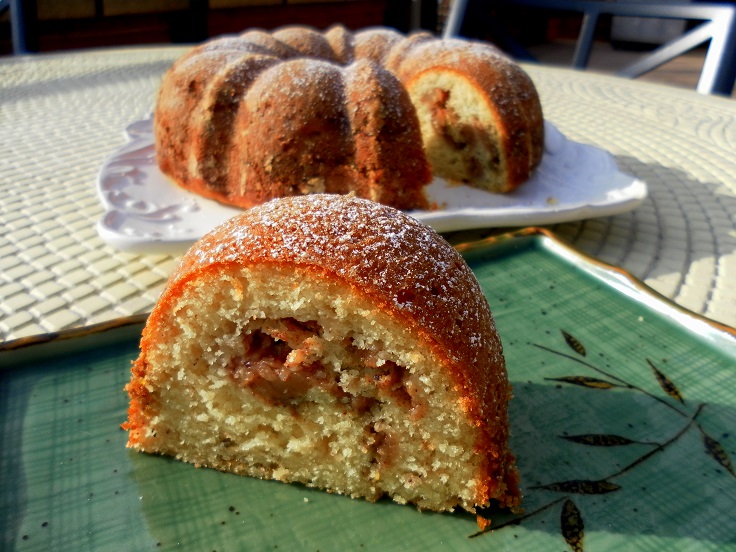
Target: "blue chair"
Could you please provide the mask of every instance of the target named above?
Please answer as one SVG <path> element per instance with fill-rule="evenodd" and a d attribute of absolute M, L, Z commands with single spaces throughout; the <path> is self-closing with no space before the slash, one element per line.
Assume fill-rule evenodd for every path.
<path fill-rule="evenodd" d="M 28 48 L 24 7 L 22 0 L 0 0 L 0 14 L 9 11 L 9 15 L 11 27 L 11 40 L 14 53 L 19 54 L 28 53 Z"/>
<path fill-rule="evenodd" d="M 605 14 L 627 16 L 698 20 L 701 24 L 645 56 L 639 61 L 621 70 L 618 74 L 625 77 L 634 78 L 646 73 L 704 43 L 710 41 L 696 91 L 703 94 L 719 94 L 731 96 L 736 78 L 736 7 L 730 4 L 663 2 L 649 4 L 629 1 L 612 2 L 596 0 L 504 0 L 493 5 L 520 6 L 583 13 L 583 20 L 577 40 L 572 62 L 573 67 L 583 69 L 587 66 L 599 16 Z M 448 15 L 443 33 L 445 37 L 459 36 L 469 0 L 454 0 Z"/>

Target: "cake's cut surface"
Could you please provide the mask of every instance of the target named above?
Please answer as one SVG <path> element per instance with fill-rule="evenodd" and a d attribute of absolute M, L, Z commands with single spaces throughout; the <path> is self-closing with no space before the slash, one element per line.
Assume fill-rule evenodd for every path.
<path fill-rule="evenodd" d="M 501 345 L 486 301 L 472 272 L 456 251 L 428 227 L 394 209 L 354 197 L 323 194 L 275 200 L 248 211 L 224 224 L 194 245 L 170 279 L 145 328 L 129 386 L 128 446 L 141 451 L 171 455 L 193 464 L 246 475 L 300 483 L 374 501 L 384 495 L 428 509 L 448 511 L 459 505 L 469 511 L 494 503 L 506 508 L 519 505 L 518 476 L 508 444 L 507 406 L 510 394 Z"/>

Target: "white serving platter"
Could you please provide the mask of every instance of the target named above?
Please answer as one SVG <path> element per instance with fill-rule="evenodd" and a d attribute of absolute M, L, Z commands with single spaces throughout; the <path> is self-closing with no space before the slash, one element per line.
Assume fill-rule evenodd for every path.
<path fill-rule="evenodd" d="M 647 185 L 642 181 L 620 171 L 612 155 L 601 149 L 569 140 L 550 123 L 545 122 L 545 149 L 542 163 L 528 181 L 510 194 L 494 194 L 435 178 L 427 188 L 427 197 L 439 209 L 431 211 L 410 211 L 411 215 L 427 223 L 439 232 L 484 228 L 537 226 L 618 214 L 635 209 L 647 196 Z M 127 141 L 106 160 L 98 176 L 97 193 L 106 211 L 97 224 L 99 235 L 112 246 L 132 253 L 180 253 L 210 230 L 242 211 L 193 194 L 179 187 L 160 172 L 156 162 L 151 117 L 130 124 L 126 130 Z"/>

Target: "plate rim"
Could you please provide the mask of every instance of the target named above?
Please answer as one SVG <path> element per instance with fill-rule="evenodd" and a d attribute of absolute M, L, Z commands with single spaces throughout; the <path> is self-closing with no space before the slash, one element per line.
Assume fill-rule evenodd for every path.
<path fill-rule="evenodd" d="M 621 267 L 602 260 L 575 247 L 547 228 L 533 226 L 501 234 L 488 236 L 477 240 L 459 243 L 454 246 L 461 254 L 469 253 L 510 240 L 524 238 L 533 238 L 537 237 L 552 245 L 549 250 L 555 249 L 554 254 L 562 256 L 561 251 L 570 257 L 576 257 L 595 268 L 601 273 L 610 273 L 619 276 L 622 281 L 626 283 L 639 294 L 648 298 L 675 312 L 684 318 L 689 318 L 695 321 L 706 324 L 711 329 L 723 333 L 736 340 L 736 328 L 708 317 L 685 307 L 659 292 L 629 271 Z"/>

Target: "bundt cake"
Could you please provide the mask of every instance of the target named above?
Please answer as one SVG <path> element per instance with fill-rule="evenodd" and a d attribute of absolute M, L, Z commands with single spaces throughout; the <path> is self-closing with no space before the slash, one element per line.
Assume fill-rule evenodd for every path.
<path fill-rule="evenodd" d="M 440 511 L 461 507 L 472 512 L 479 506 L 516 507 L 520 500 L 515 460 L 509 449 L 507 408 L 510 392 L 501 345 L 487 303 L 475 277 L 460 255 L 429 227 L 394 208 L 348 195 L 320 194 L 277 199 L 245 211 L 203 237 L 184 256 L 147 321 L 129 385 L 128 446 L 140 451 L 170 455 L 189 463 L 234 473 L 303 484 L 373 501 L 386 494 L 398 502 Z"/>
<path fill-rule="evenodd" d="M 541 107 L 534 85 L 521 68 L 491 45 L 454 39 L 442 40 L 425 33 L 406 36 L 387 28 L 367 29 L 354 34 L 337 25 L 324 33 L 305 27 L 286 27 L 270 33 L 254 30 L 205 42 L 179 59 L 163 77 L 154 113 L 155 145 L 159 169 L 180 185 L 194 192 L 235 206 L 250 207 L 276 197 L 317 193 L 350 193 L 402 209 L 428 208 L 423 189 L 434 175 L 494 192 L 508 192 L 526 180 L 542 159 L 543 123 Z"/>

